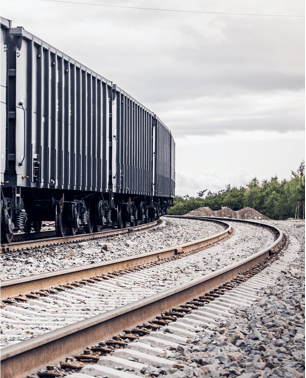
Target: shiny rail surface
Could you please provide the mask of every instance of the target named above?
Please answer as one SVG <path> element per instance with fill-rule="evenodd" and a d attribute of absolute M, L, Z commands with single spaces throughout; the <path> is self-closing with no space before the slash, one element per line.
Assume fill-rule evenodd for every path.
<path fill-rule="evenodd" d="M 279 251 L 285 243 L 285 236 L 281 230 L 273 226 L 251 221 L 246 221 L 253 225 L 268 228 L 275 236 L 275 241 L 268 247 L 250 257 L 191 282 L 157 294 L 139 301 L 65 327 L 3 349 L 1 357 L 1 367 L 3 376 L 10 378 L 20 377 L 42 366 L 58 360 L 66 356 L 74 354 L 88 346 L 107 339 L 124 330 L 149 320 L 166 311 L 213 289 L 229 281 L 238 275 L 252 268 L 266 259 L 272 254 Z M 185 218 L 201 220 L 221 221 L 220 219 L 212 218 L 181 217 Z M 185 248 L 191 248 L 191 243 Z"/>

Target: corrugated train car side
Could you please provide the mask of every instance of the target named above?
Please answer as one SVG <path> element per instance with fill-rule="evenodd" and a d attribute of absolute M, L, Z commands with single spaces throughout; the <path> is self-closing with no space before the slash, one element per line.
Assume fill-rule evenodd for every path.
<path fill-rule="evenodd" d="M 106 143 L 109 131 L 109 110 L 112 93 L 112 83 L 91 71 L 77 62 L 28 33 L 22 28 L 10 29 L 10 43 L 8 51 L 9 91 L 9 121 L 16 130 L 16 134 L 9 135 L 8 145 L 10 146 L 8 153 L 9 166 L 7 176 L 14 185 L 27 188 L 56 189 L 86 191 L 107 191 L 107 155 L 108 147 Z"/>
<path fill-rule="evenodd" d="M 4 175 L 6 164 L 6 144 L 7 120 L 7 88 L 8 82 L 7 59 L 7 54 L 9 34 L 10 25 L 11 25 L 10 21 L 5 19 L 1 19 L 0 42 L 0 49 L 1 51 L 0 56 L 1 62 L 0 60 L 1 78 L 1 95 L 0 112 L 1 132 L 0 136 L 1 138 L 0 142 L 1 162 L 1 167 L 0 174 L 1 184 L 5 183 L 4 182 Z"/>
<path fill-rule="evenodd" d="M 57 235 L 74 234 L 83 228 L 87 232 L 99 231 L 103 226 L 126 227 L 127 221 L 131 224 L 148 221 L 166 213 L 174 195 L 174 141 L 171 133 L 156 115 L 114 84 L 20 27 L 12 28 L 9 21 L 1 18 L 1 175 L 2 235 L 5 241 L 10 241 L 15 231 L 39 231 L 43 220 L 55 220 Z"/>
<path fill-rule="evenodd" d="M 113 126 L 112 140 L 110 144 L 113 148 L 115 160 L 112 166 L 112 177 L 113 191 L 118 193 L 136 195 L 152 196 L 152 175 L 153 170 L 152 159 L 153 155 L 152 142 L 152 127 L 154 120 L 154 114 L 118 87 L 114 85 L 114 95 L 112 107 Z"/>

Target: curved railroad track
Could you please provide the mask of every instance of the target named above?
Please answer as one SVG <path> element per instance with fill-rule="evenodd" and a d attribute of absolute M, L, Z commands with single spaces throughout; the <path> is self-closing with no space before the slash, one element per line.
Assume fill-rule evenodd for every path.
<path fill-rule="evenodd" d="M 26 341 L 2 349 L 2 371 L 5 377 L 20 377 L 29 372 L 53 361 L 57 361 L 65 356 L 73 354 L 90 345 L 106 340 L 120 332 L 132 327 L 134 333 L 146 333 L 140 330 L 136 326 L 153 318 L 167 311 L 178 313 L 208 302 L 201 297 L 204 293 L 213 292 L 205 298 L 214 298 L 232 286 L 225 284 L 234 279 L 236 283 L 245 279 L 236 277 L 246 272 L 248 276 L 254 275 L 271 260 L 271 256 L 276 254 L 284 246 L 285 236 L 278 228 L 257 222 L 228 219 L 234 222 L 238 221 L 265 228 L 274 234 L 275 241 L 266 248 L 243 260 L 203 277 L 169 290 L 163 291 L 143 299 L 64 327 Z M 129 272 L 125 269 L 146 268 L 146 264 L 160 264 L 170 259 L 177 259 L 200 250 L 217 241 L 227 237 L 232 233 L 232 227 L 227 224 L 227 229 L 223 232 L 205 239 L 174 248 L 140 256 L 136 258 L 129 258 L 124 261 L 114 261 L 90 268 L 97 269 L 96 273 L 87 269 L 87 278 L 78 278 L 81 273 L 81 269 L 66 271 L 66 274 L 58 274 L 57 278 L 66 281 L 61 285 L 66 285 L 80 279 L 87 283 L 94 285 L 103 280 L 111 277 L 104 275 L 113 272 L 112 276 L 121 275 Z M 40 277 L 4 282 L 2 290 L 2 296 L 9 303 L 13 296 L 11 293 L 20 294 L 31 291 L 34 284 L 43 289 L 50 288 L 51 276 L 47 274 Z M 155 329 L 154 324 L 163 323 L 167 316 L 172 316 L 167 314 L 156 319 L 146 329 Z M 221 219 L 189 217 L 187 219 L 208 220 L 221 223 Z M 116 345 L 114 338 L 109 345 Z M 177 311 L 172 309 L 181 306 Z M 82 359 L 86 362 L 86 356 Z M 189 303 L 184 306 L 185 301 Z"/>
<path fill-rule="evenodd" d="M 89 233 L 81 233 L 73 236 L 57 237 L 55 231 L 48 231 L 36 233 L 24 234 L 19 234 L 15 235 L 15 241 L 11 243 L 5 243 L 1 244 L 1 253 L 15 252 L 29 250 L 36 248 L 42 248 L 51 246 L 68 244 L 76 242 L 81 242 L 95 240 L 103 238 L 117 235 L 121 235 L 133 232 L 147 230 L 156 226 L 162 222 L 160 219 L 158 219 L 150 223 L 134 226 L 128 227 L 124 229 L 106 229 L 102 231 L 88 234 Z"/>
<path fill-rule="evenodd" d="M 114 274 L 119 275 L 148 268 L 151 266 L 157 265 L 193 254 L 229 237 L 234 231 L 232 227 L 226 223 L 219 220 L 211 220 L 215 223 L 223 227 L 224 231 L 196 241 L 156 251 L 125 258 L 103 262 L 75 268 L 67 269 L 49 273 L 44 273 L 39 275 L 5 281 L 1 282 L 1 300 L 5 303 L 13 303 L 17 301 L 22 301 L 21 297 L 30 294 L 29 299 L 35 295 L 40 296 L 39 290 L 47 290 L 51 287 L 59 286 L 59 291 L 63 290 L 63 285 L 70 285 L 80 281 L 85 285 L 87 280 L 98 280 L 102 275 L 102 280 L 106 280 L 110 278 L 114 278 Z"/>

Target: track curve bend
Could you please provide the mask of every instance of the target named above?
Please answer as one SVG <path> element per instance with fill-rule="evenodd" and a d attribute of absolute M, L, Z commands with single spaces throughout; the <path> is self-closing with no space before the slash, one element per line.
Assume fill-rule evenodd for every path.
<path fill-rule="evenodd" d="M 2 370 L 6 377 L 18 377 L 51 362 L 75 353 L 88 346 L 111 337 L 126 329 L 147 321 L 162 313 L 191 300 L 231 280 L 241 273 L 248 271 L 269 258 L 284 246 L 286 238 L 282 231 L 276 227 L 253 221 L 240 221 L 239 222 L 266 228 L 274 234 L 274 242 L 267 247 L 251 256 L 217 271 L 169 290 L 163 291 L 138 301 L 76 323 L 3 349 L 1 358 Z M 188 254 L 207 246 L 207 239 L 172 249 L 172 256 L 179 256 L 184 253 Z M 232 233 L 232 227 L 227 224 L 227 229 L 215 237 L 210 243 L 226 237 Z M 187 217 L 193 219 L 217 222 L 237 221 L 239 220 L 226 219 Z M 158 251 L 157 259 L 161 260 L 161 252 L 168 253 L 169 251 Z M 152 254 L 146 257 L 153 258 Z"/>

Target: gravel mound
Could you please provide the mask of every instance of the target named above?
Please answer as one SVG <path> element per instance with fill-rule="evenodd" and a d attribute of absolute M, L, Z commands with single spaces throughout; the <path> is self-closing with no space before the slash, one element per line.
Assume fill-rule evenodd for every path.
<path fill-rule="evenodd" d="M 225 207 L 220 210 L 213 211 L 213 210 L 208 207 L 202 207 L 195 210 L 190 211 L 187 215 L 196 216 L 219 217 L 229 218 L 236 219 L 242 219 L 265 220 L 269 220 L 269 218 L 252 208 L 246 207 L 242 209 L 235 211 L 227 207 Z"/>

